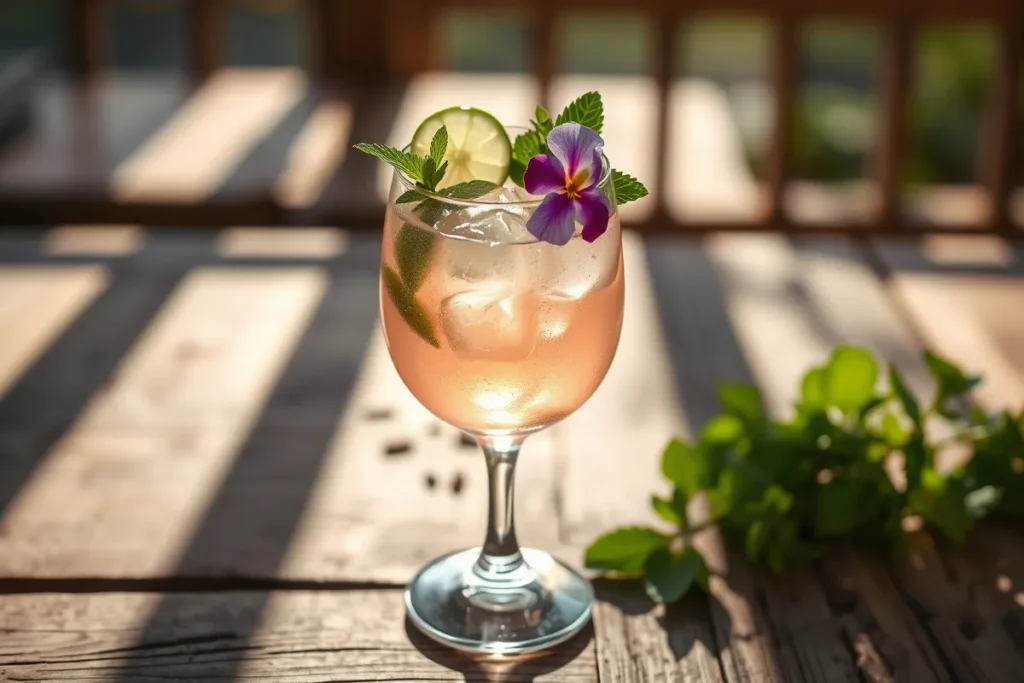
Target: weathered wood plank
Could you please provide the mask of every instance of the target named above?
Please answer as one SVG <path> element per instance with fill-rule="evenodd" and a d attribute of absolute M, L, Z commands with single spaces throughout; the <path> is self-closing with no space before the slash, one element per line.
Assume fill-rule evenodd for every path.
<path fill-rule="evenodd" d="M 668 683 L 677 681 L 687 683 L 724 683 L 725 679 L 718 658 L 717 646 L 706 599 L 700 594 L 691 595 L 683 603 L 669 607 L 655 607 L 646 595 L 635 586 L 626 587 L 604 584 L 598 587 L 598 602 L 595 608 L 594 623 L 598 669 L 602 681 L 614 681 L 618 683 Z"/>
<path fill-rule="evenodd" d="M 45 238 L 44 250 L 47 255 L 62 256 L 126 256 L 136 252 L 143 246 L 144 234 L 140 225 L 63 225 L 54 228 L 48 232 Z"/>
<path fill-rule="evenodd" d="M 870 682 L 906 681 L 910 683 L 949 683 L 953 680 L 944 652 L 935 647 L 933 637 L 919 620 L 888 572 L 877 560 L 864 557 L 847 546 L 836 549 L 824 559 L 822 577 L 831 603 L 836 611 L 843 615 L 843 628 L 856 652 L 859 671 Z"/>
<path fill-rule="evenodd" d="M 941 250 L 934 240 L 924 249 L 912 243 L 875 241 L 876 247 L 883 260 L 893 271 L 890 288 L 930 347 L 964 365 L 971 371 L 983 373 L 986 382 L 975 392 L 976 399 L 988 408 L 999 409 L 1024 406 L 1024 354 L 1021 342 L 1024 337 L 1024 319 L 1006 312 L 1018 309 L 1024 292 L 1024 276 L 1013 263 L 1013 252 L 1000 242 L 991 243 L 980 252 L 976 239 L 944 237 L 945 248 Z M 959 263 L 951 262 L 958 244 L 964 260 Z"/>
<path fill-rule="evenodd" d="M 983 601 L 995 597 L 995 580 L 991 575 L 982 581 L 979 573 L 988 566 L 978 566 L 977 559 L 970 560 L 971 551 L 947 548 L 940 554 L 934 540 L 923 534 L 912 536 L 908 559 L 897 566 L 896 575 L 911 604 L 936 640 L 943 653 L 961 680 L 995 683 L 1019 678 L 1024 668 L 1024 656 L 1012 636 L 1000 624 L 1003 613 L 996 615 L 984 609 Z"/>
<path fill-rule="evenodd" d="M 66 327 L 108 284 L 109 278 L 103 268 L 90 266 L 62 267 L 5 266 L 0 268 L 0 342 L 0 396 L 4 396 L 8 389 Z"/>
<path fill-rule="evenodd" d="M 289 69 L 269 70 L 248 70 L 226 69 L 214 74 L 189 100 L 161 130 L 153 135 L 114 171 L 111 181 L 112 196 L 119 201 L 164 200 L 192 203 L 204 200 L 217 190 L 244 157 L 300 99 L 306 86 L 305 80 L 298 71 Z"/>
<path fill-rule="evenodd" d="M 326 227 L 233 227 L 222 232 L 217 239 L 217 252 L 228 258 L 328 259 L 336 257 L 345 251 L 348 239 L 348 234 L 339 229 Z"/>
<path fill-rule="evenodd" d="M 593 641 L 586 635 L 562 647 L 547 657 L 493 661 L 467 659 L 406 630 L 401 592 L 397 590 L 366 591 L 262 593 L 245 592 L 160 595 L 144 593 L 117 593 L 80 595 L 40 594 L 6 596 L 0 605 L 0 679 L 23 681 L 164 681 L 229 679 L 240 682 L 295 680 L 309 683 L 335 681 L 482 681 L 592 683 L 597 680 Z M 140 633 L 139 624 L 160 600 L 166 604 L 164 620 Z"/>
<path fill-rule="evenodd" d="M 0 573 L 7 576 L 160 576 L 169 573 L 224 475 L 324 287 L 323 277 L 313 269 L 249 272 L 211 269 L 190 274 L 117 369 L 114 380 L 104 387 L 81 413 L 71 431 L 54 446 L 8 508 L 3 518 L 6 533 L 0 540 Z"/>

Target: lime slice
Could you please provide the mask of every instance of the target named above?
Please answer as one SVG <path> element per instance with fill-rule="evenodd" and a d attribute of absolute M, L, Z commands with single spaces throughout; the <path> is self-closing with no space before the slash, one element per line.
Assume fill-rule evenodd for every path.
<path fill-rule="evenodd" d="M 479 109 L 468 107 L 453 107 L 437 112 L 424 120 L 414 134 L 410 152 L 419 156 L 428 156 L 432 137 L 441 126 L 446 126 L 449 140 L 445 158 L 449 165 L 446 174 L 438 187 L 445 187 L 473 180 L 485 180 L 500 185 L 508 178 L 512 147 L 508 136 L 500 122 L 492 115 Z"/>

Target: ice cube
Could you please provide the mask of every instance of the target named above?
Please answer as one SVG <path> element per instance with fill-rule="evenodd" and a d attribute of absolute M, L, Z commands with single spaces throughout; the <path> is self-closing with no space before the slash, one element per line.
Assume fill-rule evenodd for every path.
<path fill-rule="evenodd" d="M 442 248 L 446 286 L 451 286 L 453 292 L 462 289 L 465 282 L 476 283 L 487 280 L 501 280 L 504 284 L 522 289 L 527 288 L 530 278 L 526 251 L 528 247 L 518 246 L 512 243 L 523 241 L 522 235 L 527 235 L 524 219 L 512 211 L 501 208 L 466 207 L 460 211 L 447 216 L 439 226 L 439 230 L 453 238 L 444 240 Z"/>
<path fill-rule="evenodd" d="M 545 298 L 574 300 L 581 298 L 590 292 L 610 284 L 617 274 L 620 251 L 617 234 L 607 234 L 588 244 L 578 233 L 565 246 L 540 245 L 540 271 L 536 276 L 540 283 L 540 292 Z"/>
<path fill-rule="evenodd" d="M 442 328 L 450 346 L 459 357 L 472 359 L 503 361 L 522 361 L 530 356 L 537 342 L 536 305 L 529 294 L 500 281 L 488 281 L 448 297 L 441 304 L 440 319 Z"/>
<path fill-rule="evenodd" d="M 446 215 L 437 225 L 438 231 L 450 236 L 493 244 L 511 244 L 517 242 L 529 241 L 530 236 L 526 226 L 526 217 L 514 205 L 506 206 L 479 206 L 465 207 Z"/>

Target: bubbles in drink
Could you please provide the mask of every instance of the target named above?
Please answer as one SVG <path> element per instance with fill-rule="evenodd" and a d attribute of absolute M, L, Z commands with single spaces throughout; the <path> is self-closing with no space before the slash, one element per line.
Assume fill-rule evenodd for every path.
<path fill-rule="evenodd" d="M 510 287 L 507 283 L 491 281 L 482 283 L 446 298 L 441 304 L 440 317 L 441 326 L 450 346 L 457 356 L 467 359 L 493 360 L 514 362 L 528 359 L 537 344 L 536 304 L 525 290 Z"/>

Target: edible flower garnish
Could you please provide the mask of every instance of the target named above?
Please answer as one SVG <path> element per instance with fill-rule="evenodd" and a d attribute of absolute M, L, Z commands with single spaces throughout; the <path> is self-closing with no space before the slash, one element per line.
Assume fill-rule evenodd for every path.
<path fill-rule="evenodd" d="M 527 228 L 534 237 L 558 245 L 564 245 L 572 238 L 577 220 L 583 226 L 582 238 L 591 243 L 605 232 L 613 208 L 608 198 L 598 186 L 602 173 L 602 156 L 603 140 L 595 130 L 574 122 L 557 125 L 547 135 L 548 154 L 539 154 L 530 159 L 523 177 L 525 189 L 533 195 L 547 195 L 527 222 Z"/>

